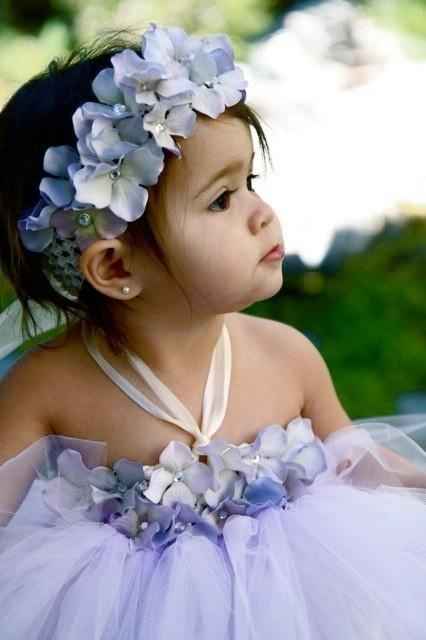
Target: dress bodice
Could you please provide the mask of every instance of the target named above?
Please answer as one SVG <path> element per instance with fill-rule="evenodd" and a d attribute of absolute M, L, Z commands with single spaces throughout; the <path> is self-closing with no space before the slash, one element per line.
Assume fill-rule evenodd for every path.
<path fill-rule="evenodd" d="M 96 345 L 94 338 L 83 321 L 82 326 L 82 336 L 88 352 L 108 377 L 129 397 L 138 405 L 153 415 L 176 425 L 191 434 L 195 437 L 194 446 L 209 443 L 212 437 L 219 429 L 226 413 L 228 401 L 232 366 L 232 360 L 231 341 L 226 324 L 224 324 L 219 338 L 214 349 L 204 390 L 201 426 L 197 424 L 192 414 L 173 393 L 153 372 L 143 359 L 128 350 L 124 351 L 129 363 L 138 375 L 140 375 L 156 396 L 158 403 L 153 402 L 110 364 L 102 355 Z"/>

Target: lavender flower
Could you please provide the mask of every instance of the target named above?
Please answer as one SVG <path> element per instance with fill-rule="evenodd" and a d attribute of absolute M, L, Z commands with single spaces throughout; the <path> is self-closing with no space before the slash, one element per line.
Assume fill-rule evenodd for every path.
<path fill-rule="evenodd" d="M 179 156 L 181 152 L 172 137 L 174 135 L 178 135 L 186 138 L 191 135 L 196 119 L 196 113 L 186 104 L 177 104 L 172 101 L 163 100 L 155 105 L 151 111 L 144 116 L 143 123 L 145 130 L 151 132 L 157 143 L 160 147 L 166 148 Z"/>
<path fill-rule="evenodd" d="M 54 228 L 61 239 L 75 237 L 77 243 L 80 250 L 83 251 L 93 243 L 99 239 L 110 239 L 121 235 L 126 231 L 128 224 L 123 220 L 114 214 L 108 209 L 85 208 L 81 210 L 76 210 L 66 209 L 56 210 L 50 217 L 50 225 Z"/>
<path fill-rule="evenodd" d="M 195 85 L 192 105 L 194 109 L 216 119 L 224 110 L 240 101 L 247 84 L 240 69 L 235 67 L 231 58 L 225 49 L 216 49 L 211 53 L 201 49 L 192 61 L 190 69 L 190 78 Z"/>
<path fill-rule="evenodd" d="M 144 493 L 145 497 L 155 503 L 161 502 L 165 505 L 171 505 L 175 502 L 181 502 L 192 507 L 196 504 L 197 496 L 204 493 L 212 485 L 213 479 L 211 469 L 205 464 L 199 462 L 189 448 L 181 442 L 171 441 L 161 454 L 158 467 L 154 469 L 151 475 L 149 487 Z"/>
<path fill-rule="evenodd" d="M 161 28 L 152 22 L 143 35 L 141 48 L 144 59 L 152 63 L 157 63 L 169 69 L 172 74 L 178 77 L 183 76 L 187 78 L 189 74 L 187 67 L 191 63 L 197 52 L 201 49 L 202 43 L 201 39 L 194 36 L 188 36 L 183 29 L 177 27 Z"/>
<path fill-rule="evenodd" d="M 160 98 L 169 98 L 192 90 L 192 84 L 188 78 L 188 73 L 185 67 L 168 62 L 165 64 L 143 59 L 132 50 L 127 49 L 110 58 L 114 68 L 114 78 L 117 85 L 132 90 L 135 96 L 135 103 L 154 106 Z"/>
<path fill-rule="evenodd" d="M 116 163 L 108 162 L 101 162 L 93 167 L 84 167 L 75 174 L 73 179 L 78 200 L 82 202 L 87 202 L 99 209 L 109 207 L 115 215 L 128 222 L 138 219 L 144 212 L 149 193 L 145 187 L 156 183 L 164 165 L 164 153 L 151 138 L 142 146 L 128 153 Z"/>

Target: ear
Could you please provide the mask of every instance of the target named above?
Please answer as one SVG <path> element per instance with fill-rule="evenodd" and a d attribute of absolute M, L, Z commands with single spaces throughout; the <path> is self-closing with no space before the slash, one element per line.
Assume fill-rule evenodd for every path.
<path fill-rule="evenodd" d="M 109 240 L 100 240 L 93 243 L 83 252 L 80 258 L 80 268 L 85 277 L 92 285 L 96 289 L 108 297 L 128 300 L 140 294 L 143 288 L 140 275 L 136 270 L 132 268 L 131 250 L 128 244 L 123 240 L 116 238 Z M 124 294 L 121 289 L 125 286 L 129 287 L 131 294 Z"/>

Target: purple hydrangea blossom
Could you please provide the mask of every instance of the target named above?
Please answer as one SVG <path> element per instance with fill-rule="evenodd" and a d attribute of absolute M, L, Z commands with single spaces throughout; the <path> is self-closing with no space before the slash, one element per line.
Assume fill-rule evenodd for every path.
<path fill-rule="evenodd" d="M 161 454 L 158 465 L 152 472 L 148 489 L 144 491 L 144 496 L 155 503 L 161 502 L 165 505 L 171 505 L 175 502 L 182 502 L 194 508 L 198 496 L 213 486 L 213 475 L 209 466 L 198 461 L 196 457 L 188 446 L 178 441 L 172 441 Z"/>
<path fill-rule="evenodd" d="M 114 68 L 114 79 L 118 86 L 132 90 L 137 104 L 154 106 L 161 98 L 169 98 L 192 90 L 192 84 L 188 78 L 188 72 L 184 66 L 170 63 L 164 64 L 143 59 L 132 50 L 127 49 L 110 58 Z"/>
<path fill-rule="evenodd" d="M 188 66 L 202 46 L 202 40 L 194 36 L 188 36 L 182 28 L 176 27 L 170 27 L 166 28 L 158 27 L 155 23 L 151 23 L 149 27 L 142 36 L 141 51 L 144 59 L 152 63 L 160 64 L 169 69 L 172 74 L 178 77 L 183 76 L 188 78 L 189 74 L 188 70 Z"/>
<path fill-rule="evenodd" d="M 34 208 L 25 210 L 22 217 L 19 219 L 17 224 L 22 242 L 29 251 L 38 252 L 44 251 L 51 243 L 53 239 L 54 230 L 50 222 L 52 215 L 59 209 L 54 205 L 47 204 L 45 198 L 41 198 Z"/>
<path fill-rule="evenodd" d="M 287 502 L 287 492 L 282 483 L 273 480 L 267 477 L 261 477 L 246 485 L 241 497 L 227 497 L 219 503 L 213 511 L 213 514 L 217 522 L 224 521 L 229 515 L 241 515 L 254 516 L 262 510 L 272 506 L 284 507 Z"/>
<path fill-rule="evenodd" d="M 247 88 L 247 83 L 243 76 L 241 69 L 235 68 L 232 60 L 225 49 L 217 49 L 210 53 L 204 50 L 200 50 L 192 61 L 190 69 L 190 78 L 195 85 L 194 92 L 191 103 L 194 109 L 213 118 L 217 118 L 228 107 L 232 106 L 241 100 L 243 91 Z"/>
<path fill-rule="evenodd" d="M 81 202 L 89 202 L 93 207 L 101 209 L 109 207 L 115 215 L 128 222 L 138 219 L 144 212 L 149 193 L 145 187 L 155 185 L 164 166 L 164 153 L 153 140 L 149 139 L 145 144 L 129 152 L 116 163 L 110 162 L 99 162 L 96 166 L 84 167 L 75 174 L 73 179 L 76 190 L 76 197 Z"/>
<path fill-rule="evenodd" d="M 127 230 L 128 223 L 114 214 L 108 209 L 85 208 L 81 210 L 63 209 L 54 211 L 50 218 L 50 225 L 54 228 L 61 239 L 74 237 L 79 248 L 82 252 L 94 242 L 100 239 L 109 239 L 117 237 L 123 234 Z"/>
<path fill-rule="evenodd" d="M 176 101 L 163 100 L 154 106 L 152 110 L 144 116 L 143 123 L 145 130 L 151 133 L 158 145 L 171 151 L 179 157 L 181 153 L 172 136 L 177 135 L 186 138 L 190 136 L 195 125 L 196 117 L 195 113 L 188 104 L 176 104 Z"/>
<path fill-rule="evenodd" d="M 79 157 L 75 149 L 65 144 L 64 146 L 50 147 L 45 152 L 43 163 L 44 171 L 56 177 L 43 177 L 39 186 L 40 193 L 47 203 L 56 207 L 62 207 L 70 205 L 73 201 L 75 193 L 74 187 L 70 178 L 69 168 L 74 169 L 79 166 Z"/>

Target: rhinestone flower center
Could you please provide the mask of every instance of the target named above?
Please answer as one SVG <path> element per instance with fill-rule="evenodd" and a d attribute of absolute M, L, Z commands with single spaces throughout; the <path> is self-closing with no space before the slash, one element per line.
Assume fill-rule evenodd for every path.
<path fill-rule="evenodd" d="M 122 104 L 118 103 L 113 106 L 113 110 L 117 115 L 121 115 L 125 113 L 127 110 L 126 106 Z"/>
<path fill-rule="evenodd" d="M 114 181 L 118 179 L 120 177 L 121 173 L 121 171 L 117 168 L 118 169 L 113 169 L 109 174 L 110 178 Z"/>
<path fill-rule="evenodd" d="M 90 214 L 86 212 L 79 214 L 77 220 L 78 224 L 83 227 L 89 227 L 92 221 Z"/>

